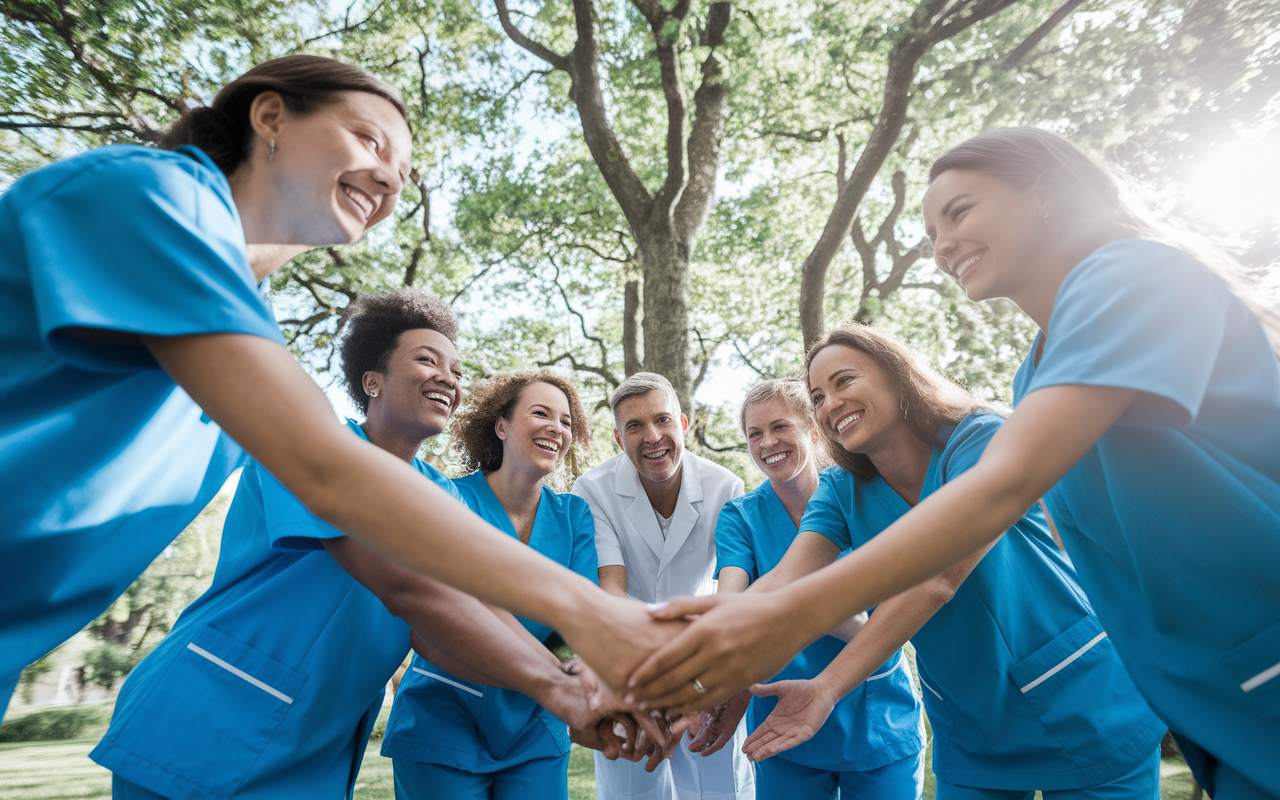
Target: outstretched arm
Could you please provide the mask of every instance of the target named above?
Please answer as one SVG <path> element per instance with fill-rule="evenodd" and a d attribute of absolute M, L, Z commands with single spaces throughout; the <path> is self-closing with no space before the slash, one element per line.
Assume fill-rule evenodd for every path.
<path fill-rule="evenodd" d="M 832 662 L 816 677 L 807 681 L 785 681 L 752 687 L 753 694 L 779 696 L 778 703 L 768 717 L 744 742 L 743 751 L 752 761 L 758 761 L 792 748 L 811 738 L 823 724 L 838 701 L 865 681 L 912 637 L 950 599 L 994 543 L 945 572 L 880 604 L 875 612 Z"/>
<path fill-rule="evenodd" d="M 843 619 L 933 577 L 993 541 L 1009 528 L 1101 438 L 1133 401 L 1135 390 L 1062 384 L 1029 393 L 988 444 L 978 464 L 939 489 L 864 546 L 830 566 L 775 591 L 677 600 L 654 614 L 660 617 L 680 618 L 688 614 L 702 614 L 684 632 L 646 660 L 630 679 L 636 697 L 656 706 L 684 710 L 713 707 L 746 686 L 777 673 L 800 650 Z M 690 682 L 696 675 L 707 690 L 703 696 L 691 691 Z"/>
<path fill-rule="evenodd" d="M 145 337 L 144 343 L 167 372 L 213 419 L 317 516 L 401 564 L 503 608 L 553 627 L 610 685 L 619 685 L 635 664 L 676 632 L 653 624 L 640 605 L 606 595 L 588 581 L 489 526 L 453 498 L 392 455 L 349 434 L 338 425 L 322 392 L 281 344 L 239 333 L 174 337 Z M 508 579 L 495 582 L 495 573 Z"/>

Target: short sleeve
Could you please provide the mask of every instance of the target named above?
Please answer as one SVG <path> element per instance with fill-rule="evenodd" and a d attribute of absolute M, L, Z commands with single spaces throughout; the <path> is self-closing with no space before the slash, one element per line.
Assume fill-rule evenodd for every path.
<path fill-rule="evenodd" d="M 589 485 L 580 479 L 573 487 L 572 494 L 581 498 L 587 503 L 593 518 L 595 543 L 599 568 L 610 566 L 625 566 L 621 543 L 617 533 L 597 502 L 593 502 Z"/>
<path fill-rule="evenodd" d="M 589 579 L 594 583 L 599 584 L 598 562 L 594 522 L 591 511 L 585 500 L 569 494 L 566 498 L 569 505 L 569 517 L 572 527 L 572 544 L 569 568 L 575 573 Z"/>
<path fill-rule="evenodd" d="M 245 469 L 245 478 L 257 481 L 260 488 L 268 541 L 272 550 L 317 550 L 323 548 L 323 540 L 343 538 L 346 534 L 313 515 L 298 498 L 256 461 L 252 461 Z"/>
<path fill-rule="evenodd" d="M 1227 330 L 1230 315 L 1243 310 L 1222 281 L 1183 252 L 1157 243 L 1139 240 L 1123 240 L 1105 245 L 1076 266 L 1063 282 L 1054 307 L 1043 354 L 1026 392 L 1056 385 L 1110 386 L 1144 392 L 1120 421 L 1126 424 L 1183 426 L 1196 418 Z"/>
<path fill-rule="evenodd" d="M 715 532 L 716 560 L 715 577 L 719 577 L 720 571 L 726 567 L 738 567 L 746 572 L 751 583 L 759 578 L 759 570 L 754 550 L 751 544 L 750 528 L 742 514 L 739 503 L 729 501 L 722 508 L 719 515 Z"/>
<path fill-rule="evenodd" d="M 211 333 L 243 333 L 283 341 L 269 306 L 254 284 L 239 218 L 222 174 L 195 155 L 138 148 L 123 149 L 120 155 L 101 158 L 37 197 L 20 214 L 19 225 L 31 278 L 41 337 L 56 353 L 86 369 L 111 370 L 155 366 L 145 348 L 85 343 L 58 334 L 65 328 L 92 328 L 142 335 L 169 336 Z"/>
<path fill-rule="evenodd" d="M 977 464 L 981 458 L 987 444 L 1003 422 L 1001 417 L 989 414 L 977 414 L 966 417 L 953 431 L 942 453 L 941 478 L 942 484 L 952 480 Z"/>
<path fill-rule="evenodd" d="M 837 467 L 825 471 L 821 474 L 818 488 L 808 502 L 798 530 L 803 531 L 812 531 L 827 537 L 843 551 L 849 549 L 852 545 L 848 522 L 844 514 L 840 503 L 841 473 Z"/>

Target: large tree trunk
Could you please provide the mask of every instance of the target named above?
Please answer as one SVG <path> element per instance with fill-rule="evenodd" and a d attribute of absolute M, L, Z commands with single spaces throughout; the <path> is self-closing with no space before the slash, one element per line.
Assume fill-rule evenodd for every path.
<path fill-rule="evenodd" d="M 623 332 L 624 374 L 629 376 L 644 369 L 643 362 L 644 344 L 641 330 L 642 318 L 641 310 L 642 290 L 639 280 L 634 278 L 624 284 Z"/>
<path fill-rule="evenodd" d="M 643 272 L 643 312 L 644 364 L 646 370 L 664 375 L 672 382 L 684 413 L 692 418 L 695 410 L 692 401 L 692 366 L 689 349 L 689 294 L 690 288 L 688 250 L 680 245 L 669 224 L 659 220 L 655 224 L 635 233 Z"/>

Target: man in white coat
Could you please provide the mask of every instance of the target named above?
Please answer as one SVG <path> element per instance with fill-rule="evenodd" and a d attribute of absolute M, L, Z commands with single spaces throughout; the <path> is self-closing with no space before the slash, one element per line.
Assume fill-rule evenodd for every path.
<path fill-rule="evenodd" d="M 621 383 L 610 400 L 615 422 L 615 440 L 624 451 L 577 479 L 572 492 L 588 501 L 594 517 L 601 589 L 652 604 L 680 595 L 710 594 L 715 590 L 715 529 L 722 505 L 743 493 L 743 480 L 715 463 L 683 450 L 683 439 L 689 425 L 671 384 L 663 376 L 639 372 Z M 754 800 L 754 775 L 749 761 L 740 753 L 745 731 L 740 723 L 732 744 L 707 757 L 689 751 L 687 737 L 669 761 L 663 761 L 653 773 L 644 772 L 644 762 L 611 761 L 595 753 L 597 800 Z"/>

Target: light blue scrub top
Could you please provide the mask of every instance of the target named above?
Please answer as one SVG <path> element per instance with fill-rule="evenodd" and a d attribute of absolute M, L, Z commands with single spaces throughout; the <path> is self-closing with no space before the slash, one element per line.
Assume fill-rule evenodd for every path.
<path fill-rule="evenodd" d="M 1122 240 L 1105 245 L 1072 269 L 1059 289 L 1039 366 L 1030 354 L 1014 380 L 1015 403 L 1040 388 L 1068 384 L 1123 387 L 1142 391 L 1132 406 L 1044 499 L 1078 570 L 1080 580 L 1139 687 L 1167 724 L 1261 786 L 1275 786 L 1280 756 L 1280 368 L 1259 321 L 1220 280 L 1181 251 L 1147 240 Z"/>
<path fill-rule="evenodd" d="M 443 765 L 472 773 L 491 773 L 537 758 L 558 757 L 569 753 L 570 745 L 567 726 L 523 693 L 476 684 L 450 674 L 415 654 L 410 668 L 400 684 L 380 751 L 384 757 Z M 598 580 L 593 518 L 586 500 L 570 494 L 559 494 L 544 486 L 529 543 L 534 550 L 596 583 Z M 479 516 L 508 535 L 518 537 L 512 522 L 479 470 L 455 481 L 464 501 Z M 520 620 L 533 636 L 544 641 L 552 632 L 550 628 L 530 620 Z"/>
<path fill-rule="evenodd" d="M 133 670 L 121 689 L 110 728 L 90 757 L 126 780 L 172 800 L 206 800 L 210 798 L 350 798 L 372 726 L 382 705 L 384 687 L 409 651 L 409 626 L 392 615 L 371 591 L 356 581 L 323 548 L 323 540 L 340 538 L 344 534 L 314 516 L 255 460 L 245 468 L 224 525 L 221 552 L 212 587 L 183 612 L 169 636 Z M 412 466 L 456 497 L 451 481 L 417 458 Z M 361 427 L 349 420 L 349 428 L 363 437 Z"/>
<path fill-rule="evenodd" d="M 920 705 L 904 655 L 900 649 L 875 673 L 836 704 L 826 722 L 811 739 L 772 758 L 780 758 L 815 769 L 845 772 L 872 770 L 919 753 L 926 743 Z M 756 489 L 723 505 L 716 528 L 717 577 L 726 566 L 745 570 L 752 582 L 776 567 L 799 532 L 768 480 Z M 822 672 L 841 651 L 846 642 L 831 636 L 824 636 L 800 652 L 773 680 L 812 679 Z M 777 697 L 755 697 L 748 709 L 748 727 L 754 732 L 776 706 Z M 767 769 L 768 759 L 759 766 Z"/>
<path fill-rule="evenodd" d="M 271 308 L 258 289 L 248 263 L 240 220 L 224 175 L 200 150 L 188 147 L 173 152 L 134 146 L 109 146 L 49 166 L 21 178 L 0 197 L 0 502 L 0 711 L 20 671 L 72 635 L 108 607 L 199 512 L 243 459 L 242 452 L 158 366 L 145 347 L 90 344 L 63 335 L 66 328 L 86 328 L 142 335 L 241 333 L 283 342 Z"/>
<path fill-rule="evenodd" d="M 1070 562 L 1053 542 L 1041 513 L 1034 507 L 995 544 L 947 603 L 912 638 L 934 741 L 933 769 L 941 780 L 954 784 L 995 789 L 1070 790 L 1102 784 L 1124 775 L 1152 756 L 1165 730 L 1137 691 L 1077 582 Z M 834 466 L 824 472 L 802 520 L 801 530 L 821 532 L 842 548 L 864 544 L 912 508 L 880 476 L 865 482 Z M 950 432 L 944 430 L 945 448 L 933 450 L 920 499 L 976 464 L 1003 419 L 980 411 L 967 416 Z"/>

